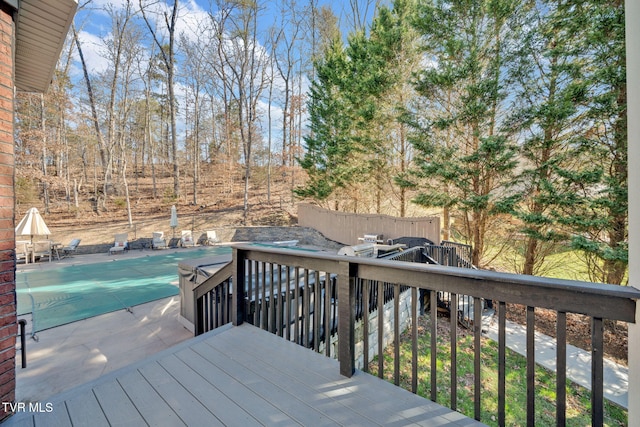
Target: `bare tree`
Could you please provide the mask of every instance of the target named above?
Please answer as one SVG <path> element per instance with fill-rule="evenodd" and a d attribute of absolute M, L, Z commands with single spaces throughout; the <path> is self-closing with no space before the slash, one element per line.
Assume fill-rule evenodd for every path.
<path fill-rule="evenodd" d="M 257 130 L 258 119 L 257 110 L 257 103 L 265 86 L 266 78 L 265 72 L 266 52 L 258 43 L 257 36 L 257 23 L 260 7 L 257 2 L 230 2 L 218 4 L 225 18 L 220 23 L 220 43 L 219 50 L 223 60 L 222 65 L 232 77 L 224 82 L 235 105 L 238 122 L 244 165 L 243 222 L 247 223 L 249 208 L 249 182 L 251 174 L 252 151 L 254 143 L 259 137 Z"/>
<path fill-rule="evenodd" d="M 75 25 L 72 25 L 72 30 L 75 42 L 78 50 L 78 54 L 82 65 L 84 78 L 87 90 L 91 112 L 92 121 L 98 143 L 98 147 L 102 165 L 104 170 L 103 190 L 103 194 L 107 194 L 107 189 L 111 187 L 111 169 L 109 166 L 109 159 L 107 145 L 100 126 L 100 122 L 97 111 L 95 98 L 92 84 L 85 59 L 83 53 L 82 48 Z M 94 194 L 97 201 L 99 198 L 98 194 Z"/>
<path fill-rule="evenodd" d="M 155 42 L 159 49 L 159 53 L 166 68 L 167 76 L 167 85 L 169 108 L 171 149 L 173 168 L 174 196 L 179 198 L 180 194 L 180 173 L 177 144 L 177 133 L 176 114 L 177 102 L 175 94 L 174 81 L 175 48 L 176 26 L 178 16 L 179 0 L 174 0 L 170 12 L 162 11 L 163 7 L 157 8 L 160 2 L 164 7 L 165 3 L 154 0 L 150 2 L 139 0 L 141 11 L 145 22 Z M 168 33 L 168 44 L 164 43 L 149 15 L 153 13 L 162 17 Z M 156 9 L 152 13 L 151 9 Z"/>
<path fill-rule="evenodd" d="M 68 37 L 60 59 L 50 87 L 46 94 L 44 100 L 46 107 L 50 110 L 51 122 L 51 133 L 54 144 L 55 151 L 54 155 L 55 165 L 55 173 L 57 177 L 61 178 L 59 181 L 63 182 L 65 193 L 65 199 L 67 203 L 67 208 L 71 209 L 71 167 L 72 163 L 70 162 L 71 150 L 67 132 L 68 128 L 67 117 L 71 104 L 69 95 L 70 71 L 74 49 L 73 37 Z"/>
<path fill-rule="evenodd" d="M 209 69 L 213 71 L 217 80 L 220 84 L 216 87 L 210 87 L 208 91 L 212 107 L 216 97 L 222 100 L 224 121 L 221 144 L 225 150 L 228 172 L 225 176 L 228 192 L 233 192 L 233 172 L 238 154 L 236 144 L 235 129 L 239 127 L 235 119 L 232 90 L 236 86 L 235 79 L 235 74 L 230 71 L 226 64 L 228 46 L 226 45 L 228 37 L 225 33 L 227 23 L 233 11 L 233 6 L 220 1 L 217 13 L 209 13 L 213 45 L 209 46 L 212 52 L 209 58 Z"/>
<path fill-rule="evenodd" d="M 191 99 L 186 102 L 187 115 L 191 114 L 192 127 L 191 134 L 187 138 L 187 147 L 193 169 L 193 201 L 194 206 L 198 204 L 198 185 L 200 177 L 201 145 L 201 129 L 203 125 L 203 121 L 202 117 L 203 113 L 203 94 L 210 75 L 207 71 L 207 56 L 209 52 L 207 43 L 199 40 L 194 42 L 184 35 L 180 40 L 181 49 L 185 52 L 185 61 L 183 69 L 183 78 L 188 90 L 187 96 L 191 95 Z M 207 30 L 203 22 L 196 32 L 198 34 L 205 34 Z M 192 106 L 192 111 L 188 108 Z"/>
<path fill-rule="evenodd" d="M 381 0 L 349 0 L 348 3 L 343 3 L 343 11 L 346 22 L 345 23 L 348 27 L 350 32 L 354 32 L 365 31 L 372 20 L 375 13 L 381 4 Z"/>
<path fill-rule="evenodd" d="M 271 53 L 268 58 L 269 75 L 269 89 L 268 94 L 267 117 L 268 132 L 267 151 L 267 199 L 268 203 L 271 203 L 272 157 L 272 139 L 273 135 L 272 128 L 273 125 L 272 120 L 273 98 L 274 86 L 274 75 L 275 71 L 274 67 L 275 61 L 275 43 L 272 43 Z M 273 40 L 274 35 L 272 30 L 271 37 Z"/>
<path fill-rule="evenodd" d="M 120 150 L 120 157 L 119 166 L 126 203 L 129 227 L 133 226 L 131 200 L 127 176 L 127 169 L 129 158 L 133 150 L 133 141 L 136 137 L 136 124 L 137 118 L 133 113 L 132 93 L 135 89 L 134 84 L 138 77 L 136 65 L 142 61 L 143 53 L 141 40 L 143 39 L 140 29 L 132 23 L 122 28 L 122 34 L 119 38 L 121 42 L 121 59 L 122 69 L 120 83 L 120 89 L 118 127 L 118 139 Z M 123 12 L 125 22 L 130 20 L 133 16 L 130 6 L 130 0 L 128 0 L 126 8 Z"/>
<path fill-rule="evenodd" d="M 297 10 L 295 1 L 287 0 L 283 0 L 281 8 L 282 13 L 280 18 L 279 29 L 273 42 L 274 46 L 274 57 L 279 76 L 283 84 L 282 145 L 282 157 L 281 161 L 283 166 L 289 165 L 293 166 L 292 133 L 291 131 L 294 119 L 291 109 L 291 99 L 293 95 L 293 81 L 296 62 L 295 48 L 301 38 L 302 20 Z"/>

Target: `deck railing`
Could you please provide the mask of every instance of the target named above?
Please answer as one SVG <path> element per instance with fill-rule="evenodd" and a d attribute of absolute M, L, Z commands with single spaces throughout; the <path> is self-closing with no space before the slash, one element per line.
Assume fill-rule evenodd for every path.
<path fill-rule="evenodd" d="M 194 325 L 194 330 L 196 336 L 231 322 L 232 294 L 232 284 L 233 266 L 230 262 L 219 270 L 213 275 L 193 289 Z"/>
<path fill-rule="evenodd" d="M 341 374 L 351 376 L 355 370 L 356 348 L 363 353 L 365 371 L 369 364 L 369 340 L 377 340 L 378 354 L 383 353 L 385 320 L 392 319 L 394 349 L 393 366 L 386 367 L 384 358 L 378 358 L 378 375 L 382 376 L 386 368 L 392 370 L 395 384 L 400 382 L 401 369 L 398 340 L 401 333 L 400 318 L 406 307 L 401 307 L 401 294 L 408 292 L 412 344 L 411 385 L 413 392 L 417 392 L 419 371 L 431 371 L 430 398 L 436 402 L 437 362 L 436 340 L 437 334 L 437 304 L 430 305 L 431 354 L 428 366 L 418 364 L 416 323 L 419 315 L 418 300 L 421 292 L 436 301 L 438 292 L 451 293 L 452 313 L 458 313 L 457 295 L 468 295 L 474 300 L 474 317 L 472 325 L 474 362 L 473 389 L 474 418 L 479 419 L 483 408 L 481 390 L 481 299 L 492 299 L 498 308 L 498 404 L 495 416 L 499 425 L 505 425 L 506 397 L 506 303 L 526 305 L 527 425 L 535 425 L 535 310 L 540 307 L 557 312 L 557 353 L 556 416 L 558 425 L 564 425 L 566 420 L 566 348 L 567 342 L 566 313 L 580 313 L 592 318 L 592 399 L 592 425 L 603 425 L 603 320 L 635 322 L 636 302 L 640 294 L 635 288 L 570 281 L 399 261 L 350 257 L 239 244 L 234 246 L 232 283 L 243 283 L 240 292 L 234 284 L 229 292 L 233 295 L 231 318 L 235 325 L 246 321 L 292 341 L 339 359 Z M 455 410 L 458 403 L 457 358 L 458 322 L 450 322 L 451 372 L 450 407 Z M 370 321 L 369 316 L 380 307 L 387 307 L 390 313 L 378 314 L 376 321 Z M 362 322 L 362 331 L 358 336 L 356 345 L 356 322 Z"/>

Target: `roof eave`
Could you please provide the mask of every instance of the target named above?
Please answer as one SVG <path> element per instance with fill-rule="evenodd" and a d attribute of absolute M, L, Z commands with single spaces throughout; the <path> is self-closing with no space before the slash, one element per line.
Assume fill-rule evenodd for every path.
<path fill-rule="evenodd" d="M 19 0 L 18 16 L 16 22 L 15 73 L 15 85 L 17 90 L 31 92 L 45 92 L 49 86 L 69 29 L 73 20 L 78 5 L 77 0 Z M 8 3 L 16 3 L 14 0 Z"/>

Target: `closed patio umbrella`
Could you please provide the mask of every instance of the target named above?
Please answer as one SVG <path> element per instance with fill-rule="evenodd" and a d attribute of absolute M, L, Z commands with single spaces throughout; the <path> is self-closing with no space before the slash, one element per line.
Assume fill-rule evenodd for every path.
<path fill-rule="evenodd" d="M 16 235 L 30 236 L 31 241 L 33 244 L 33 236 L 46 236 L 51 235 L 51 233 L 43 219 L 37 208 L 34 207 L 29 209 L 16 227 L 15 232 Z"/>
<path fill-rule="evenodd" d="M 173 236 L 171 237 L 175 237 L 175 230 L 178 226 L 178 222 L 177 211 L 175 205 L 172 205 L 171 209 L 170 228 L 171 226 L 173 232 Z"/>

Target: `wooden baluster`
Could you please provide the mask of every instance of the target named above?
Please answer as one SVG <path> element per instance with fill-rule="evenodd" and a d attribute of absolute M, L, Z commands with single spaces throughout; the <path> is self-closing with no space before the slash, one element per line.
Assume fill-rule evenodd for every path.
<path fill-rule="evenodd" d="M 394 384 L 399 387 L 400 381 L 400 312 L 399 300 L 400 298 L 400 284 L 394 284 L 393 288 L 394 294 L 393 299 L 394 321 Z"/>
<path fill-rule="evenodd" d="M 505 397 L 506 393 L 506 303 L 501 300 L 498 304 L 499 313 L 498 326 L 498 407 L 498 425 L 502 427 L 505 426 L 506 420 L 506 401 Z"/>
<path fill-rule="evenodd" d="M 411 318 L 412 356 L 412 392 L 417 394 L 418 378 L 418 373 L 417 369 L 418 361 L 418 313 L 418 289 L 415 287 L 411 287 Z"/>
<path fill-rule="evenodd" d="M 430 354 L 431 358 L 431 369 L 430 376 L 431 382 L 430 386 L 431 390 L 431 400 L 437 403 L 437 299 L 438 293 L 433 290 L 430 293 L 430 312 L 431 322 L 430 340 L 431 350 Z"/>
<path fill-rule="evenodd" d="M 535 360 L 535 307 L 527 306 L 526 317 L 526 343 L 527 387 L 527 426 L 531 427 L 535 427 L 535 371 L 536 367 Z"/>
<path fill-rule="evenodd" d="M 473 298 L 474 304 L 474 317 L 473 321 L 474 329 L 474 418 L 479 421 L 481 417 L 481 344 L 482 322 L 482 302 L 480 298 L 475 297 Z"/>
<path fill-rule="evenodd" d="M 457 332 L 458 310 L 458 297 L 456 293 L 451 293 L 450 298 L 450 340 L 451 362 L 451 409 L 455 411 L 457 408 Z"/>
<path fill-rule="evenodd" d="M 603 319 L 594 317 L 591 322 L 592 342 L 592 367 L 591 382 L 592 426 L 599 427 L 603 425 L 603 420 L 604 416 L 603 411 L 604 406 L 603 397 L 603 379 L 604 375 L 603 370 Z"/>
<path fill-rule="evenodd" d="M 556 337 L 557 344 L 556 365 L 556 418 L 558 427 L 566 425 L 566 371 L 567 367 L 566 358 L 566 312 L 557 312 Z"/>

